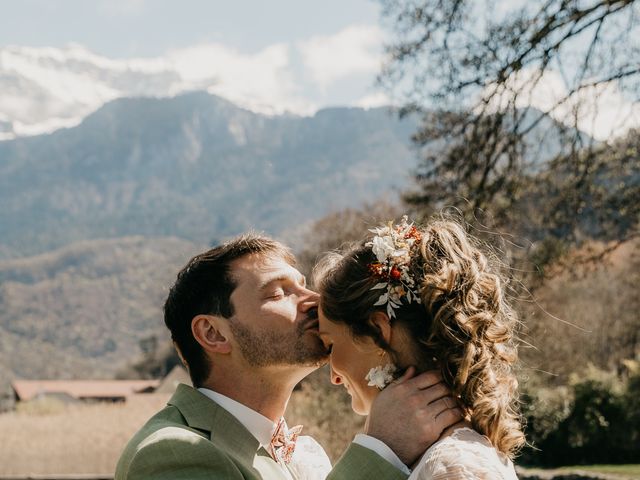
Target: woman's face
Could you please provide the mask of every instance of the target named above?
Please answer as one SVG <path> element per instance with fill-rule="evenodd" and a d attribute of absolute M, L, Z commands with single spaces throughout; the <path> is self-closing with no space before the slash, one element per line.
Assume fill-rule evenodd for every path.
<path fill-rule="evenodd" d="M 331 382 L 336 385 L 342 384 L 347 390 L 352 400 L 352 408 L 357 414 L 368 415 L 373 401 L 379 392 L 378 388 L 368 386 L 365 378 L 371 368 L 383 364 L 388 357 L 380 356 L 380 348 L 368 337 L 356 340 L 352 336 L 346 325 L 333 322 L 326 317 L 320 307 L 319 316 L 319 335 L 330 354 Z"/>

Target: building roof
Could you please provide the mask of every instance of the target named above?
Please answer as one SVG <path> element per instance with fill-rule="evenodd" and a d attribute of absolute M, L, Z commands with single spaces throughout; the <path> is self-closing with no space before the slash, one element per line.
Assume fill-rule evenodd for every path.
<path fill-rule="evenodd" d="M 186 369 L 180 365 L 176 365 L 161 381 L 161 382 L 155 391 L 155 393 L 172 393 L 177 389 L 178 384 L 182 383 L 188 385 L 192 385 L 189 375 Z"/>
<path fill-rule="evenodd" d="M 20 401 L 30 400 L 40 395 L 62 393 L 78 399 L 110 399 L 125 398 L 131 395 L 155 389 L 160 384 L 160 380 L 152 380 L 17 380 L 12 382 L 12 387 Z"/>

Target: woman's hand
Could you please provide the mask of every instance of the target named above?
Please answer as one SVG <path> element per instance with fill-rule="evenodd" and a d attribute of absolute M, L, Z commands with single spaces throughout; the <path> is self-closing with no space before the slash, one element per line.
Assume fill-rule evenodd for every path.
<path fill-rule="evenodd" d="M 444 430 L 460 421 L 463 417 L 463 413 L 448 387 L 444 383 L 439 371 L 429 371 L 413 377 L 416 368 L 410 367 L 405 373 L 382 391 L 374 401 L 365 427 L 366 434 L 380 440 L 390 447 L 405 464 L 410 466 L 439 438 Z"/>

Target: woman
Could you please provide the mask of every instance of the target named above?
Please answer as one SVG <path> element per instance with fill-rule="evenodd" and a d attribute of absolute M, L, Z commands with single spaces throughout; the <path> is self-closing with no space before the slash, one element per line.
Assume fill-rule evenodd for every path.
<path fill-rule="evenodd" d="M 472 478 L 517 479 L 511 459 L 525 441 L 515 408 L 517 384 L 512 368 L 517 356 L 513 333 L 517 320 L 506 302 L 501 277 L 490 268 L 488 260 L 456 222 L 436 221 L 421 229 L 409 224 L 405 216 L 401 224 L 376 228 L 372 239 L 342 254 L 328 254 L 315 269 L 315 280 L 320 292 L 320 335 L 330 354 L 332 383 L 344 385 L 352 397 L 352 409 L 367 416 L 375 395 L 409 366 L 414 365 L 421 371 L 438 369 L 465 411 L 465 420 L 447 430 L 416 464 L 410 479 L 468 479 Z"/>

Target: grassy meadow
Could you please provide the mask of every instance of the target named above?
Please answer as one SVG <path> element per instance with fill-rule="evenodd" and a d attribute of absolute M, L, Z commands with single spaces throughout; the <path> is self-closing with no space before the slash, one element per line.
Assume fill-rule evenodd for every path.
<path fill-rule="evenodd" d="M 608 474 L 615 474 L 633 478 L 640 478 L 640 464 L 636 465 L 598 465 L 576 466 L 570 466 L 561 468 L 560 471 L 574 471 L 579 470 L 587 472 L 594 472 Z"/>
<path fill-rule="evenodd" d="M 127 441 L 147 419 L 164 406 L 170 394 L 141 394 L 130 397 L 125 403 L 64 404 L 54 400 L 36 401 L 20 404 L 15 411 L 0 414 L 0 478 L 14 476 L 89 475 L 94 474 L 108 476 L 113 474 L 119 456 Z M 353 414 L 347 394 L 340 388 L 326 388 L 327 378 L 325 368 L 312 375 L 294 392 L 286 412 L 289 425 L 304 424 L 304 434 L 311 435 L 322 444 L 333 461 L 337 459 L 356 433 L 362 430 L 364 418 Z M 529 469 L 519 471 L 520 478 L 567 478 L 566 475 L 582 475 L 574 478 L 593 478 L 617 480 L 640 479 L 640 465 L 593 465 L 565 467 L 551 470 Z"/>
<path fill-rule="evenodd" d="M 0 477 L 11 475 L 85 474 L 112 474 L 120 454 L 129 438 L 156 412 L 164 406 L 171 395 L 165 394 L 141 394 L 130 397 L 125 403 L 64 404 L 56 400 L 35 401 L 18 404 L 16 410 L 0 414 Z M 302 424 L 306 427 L 302 433 L 313 436 L 324 446 L 334 462 L 360 429 L 365 419 L 352 413 L 347 395 L 342 389 L 334 388 L 326 389 L 321 386 L 327 382 L 327 372 L 323 369 L 310 377 L 293 395 L 288 407 L 287 418 L 291 425 Z"/>
<path fill-rule="evenodd" d="M 135 395 L 124 403 L 102 403 L 65 405 L 56 401 L 33 402 L 22 405 L 14 411 L 0 414 L 0 476 L 19 475 L 71 474 L 113 474 L 118 457 L 127 441 L 144 423 L 148 418 L 165 404 L 169 396 L 157 394 Z"/>
<path fill-rule="evenodd" d="M 633 480 L 640 479 L 640 465 L 634 464 L 609 465 L 599 464 L 597 465 L 583 465 L 567 466 L 554 469 L 520 469 L 518 473 L 521 480 L 531 479 L 540 480 L 546 479 L 551 480 L 564 480 L 568 479 L 577 480 L 583 479 L 604 480 Z"/>

